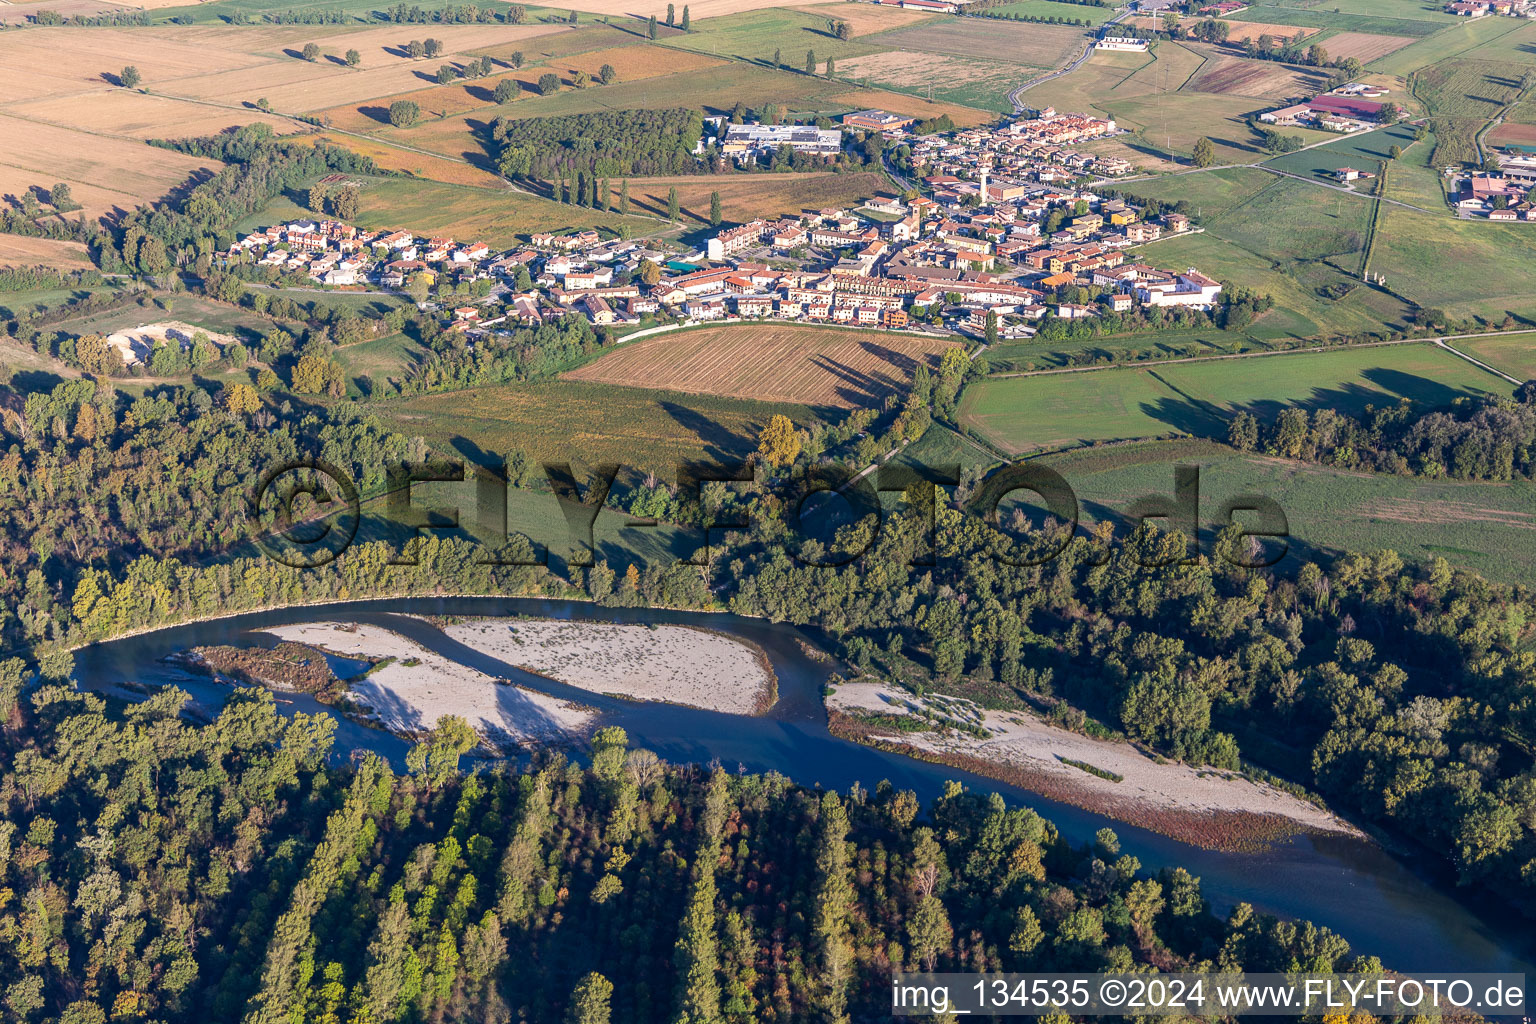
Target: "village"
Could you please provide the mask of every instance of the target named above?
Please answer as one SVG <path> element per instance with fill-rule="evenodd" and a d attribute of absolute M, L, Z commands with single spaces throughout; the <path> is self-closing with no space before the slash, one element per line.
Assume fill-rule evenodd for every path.
<path fill-rule="evenodd" d="M 532 323 L 579 313 L 598 327 L 765 318 L 864 327 L 1024 338 L 1045 318 L 1078 319 L 1145 306 L 1211 309 L 1222 286 L 1191 267 L 1160 269 L 1126 253 L 1133 247 L 1192 230 L 1188 217 L 1172 212 L 1152 219 L 1128 202 L 1103 197 L 1086 185 L 1131 170 L 1126 161 L 1079 152 L 1073 145 L 1117 134 L 1114 121 L 1048 109 L 998 127 L 916 136 L 913 120 L 873 109 L 845 115 L 845 126 L 879 130 L 910 147 L 912 165 L 927 170 L 922 190 L 877 196 L 854 208 L 821 210 L 775 220 L 759 219 L 718 231 L 694 249 L 667 242 L 602 237 L 597 231 L 532 234 L 528 245 L 498 252 L 479 241 L 415 235 L 403 230 L 367 231 L 336 220 L 296 220 L 245 235 L 224 254 L 225 264 L 272 268 L 278 276 L 341 288 L 407 291 L 451 328 L 477 335 L 504 323 Z M 767 133 L 772 145 L 826 146 L 825 132 Z M 732 126 L 744 141 L 772 126 Z M 428 302 L 431 291 L 464 300 Z"/>

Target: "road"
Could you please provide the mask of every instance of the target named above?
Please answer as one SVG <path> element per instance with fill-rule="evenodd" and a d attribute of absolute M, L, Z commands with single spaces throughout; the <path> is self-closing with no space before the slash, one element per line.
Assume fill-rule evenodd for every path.
<path fill-rule="evenodd" d="M 1020 98 L 1024 92 L 1038 85 L 1065 75 L 1075 70 L 1090 58 L 1094 50 L 1097 35 L 1088 42 L 1084 51 L 1065 66 L 1025 82 L 1010 92 L 1007 97 L 1012 104 L 1016 113 L 1021 113 L 1027 109 Z M 1131 12 L 1127 6 L 1099 26 L 1101 30 L 1119 22 Z"/>

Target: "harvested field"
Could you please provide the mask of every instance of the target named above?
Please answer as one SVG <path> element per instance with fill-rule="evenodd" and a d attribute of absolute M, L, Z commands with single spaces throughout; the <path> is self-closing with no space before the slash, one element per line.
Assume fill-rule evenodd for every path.
<path fill-rule="evenodd" d="M 1286 65 L 1271 61 L 1250 60 L 1221 54 L 1212 49 L 1204 49 L 1209 58 L 1185 87 L 1189 90 L 1217 94 L 1229 94 L 1276 100 L 1314 95 L 1327 88 L 1327 76 L 1314 72 L 1296 70 Z"/>
<path fill-rule="evenodd" d="M 36 100 L 13 104 L 5 108 L 6 112 L 32 120 L 43 121 L 69 129 L 141 139 L 186 137 L 216 134 L 228 128 L 258 122 L 269 124 L 276 134 L 289 134 L 308 130 L 306 126 L 287 118 L 262 113 L 255 110 L 229 110 L 116 88 L 105 87 L 89 94 Z"/>
<path fill-rule="evenodd" d="M 921 361 L 937 367 L 939 354 L 955 344 L 946 340 L 888 333 L 767 324 L 715 327 L 659 335 L 626 345 L 589 365 L 563 375 L 565 379 L 705 394 L 748 397 L 760 401 L 847 408 L 871 405 L 905 384 Z"/>
<path fill-rule="evenodd" d="M 551 60 L 544 70 L 554 69 L 569 81 L 577 70 L 585 71 L 595 79 L 603 64 L 612 65 L 620 83 L 682 72 L 695 71 L 725 65 L 725 60 L 704 54 L 667 47 L 638 45 L 613 47 L 581 54 L 562 60 Z"/>
<path fill-rule="evenodd" d="M 89 269 L 93 266 L 85 246 L 81 243 L 28 237 L 9 234 L 0 234 L 0 267 L 26 267 L 45 265 L 56 270 L 67 271 L 79 269 Z"/>
<path fill-rule="evenodd" d="M 319 116 L 330 118 L 331 124 L 341 130 L 366 133 L 390 126 L 388 115 L 389 105 L 398 100 L 407 100 L 417 103 L 424 118 L 450 117 L 495 104 L 494 91 L 500 81 L 509 79 L 519 84 L 519 98 L 537 94 L 536 81 L 546 68 L 539 67 L 523 69 L 503 75 L 413 90 L 393 95 L 367 98 L 361 102 L 332 107 L 317 112 Z"/>
<path fill-rule="evenodd" d="M 419 177 L 454 185 L 469 185 L 490 188 L 505 189 L 505 184 L 499 176 L 470 164 L 462 163 L 446 158 L 419 153 L 346 135 L 318 135 L 319 139 L 373 158 L 380 169 L 407 172 Z"/>
<path fill-rule="evenodd" d="M 899 48 L 1015 62 L 1031 67 L 1052 68 L 1064 63 L 1069 56 L 1086 44 L 1088 36 L 1084 29 L 1078 28 L 971 18 L 959 19 L 951 18 L 929 25 L 923 25 L 901 30 L 882 36 L 881 42 Z"/>
<path fill-rule="evenodd" d="M 858 201 L 890 189 L 889 182 L 879 172 L 852 173 L 802 173 L 707 176 L 700 175 L 630 179 L 630 195 L 634 210 L 659 216 L 666 215 L 668 189 L 677 188 L 683 221 L 708 224 L 711 192 L 720 192 L 723 217 L 728 221 L 745 222 L 757 217 L 800 215 L 802 211 L 854 205 Z"/>
<path fill-rule="evenodd" d="M 691 18 L 694 23 L 704 19 L 742 13 L 772 7 L 798 7 L 824 3 L 826 0 L 703 0 L 691 4 Z M 666 4 L 657 0 L 646 0 L 638 4 L 623 0 L 583 0 L 574 6 L 576 10 L 617 17 L 633 16 L 643 18 L 654 14 L 660 19 L 664 18 Z"/>
<path fill-rule="evenodd" d="M 24 25 L 31 18 L 44 11 L 55 13 L 65 18 L 84 17 L 122 12 L 125 5 L 99 0 L 39 0 L 39 2 L 13 4 L 0 2 L 0 25 Z"/>
<path fill-rule="evenodd" d="M 1492 129 L 1487 137 L 1487 141 L 1493 146 L 1513 145 L 1536 146 L 1536 124 L 1505 122 Z"/>
<path fill-rule="evenodd" d="M 1256 40 L 1262 35 L 1268 34 L 1277 39 L 1281 37 L 1292 38 L 1299 34 L 1304 36 L 1313 35 L 1319 30 L 1314 28 L 1246 21 L 1229 21 L 1230 27 L 1228 41 L 1234 43 L 1241 43 L 1251 39 Z M 1151 19 L 1136 19 L 1150 21 Z"/>
<path fill-rule="evenodd" d="M 819 15 L 845 22 L 851 26 L 854 37 L 900 28 L 935 19 L 934 15 L 918 11 L 868 4 L 834 3 L 804 9 L 805 13 Z"/>
<path fill-rule="evenodd" d="M 75 200 L 82 204 L 86 216 L 95 216 L 117 207 L 128 209 L 147 201 L 156 201 L 199 169 L 214 173 L 223 166 L 214 161 L 149 147 L 140 143 L 92 135 L 28 121 L 0 114 L 0 137 L 6 140 L 5 152 L 0 152 L 0 195 L 17 194 L 34 183 L 46 187 L 63 180 L 72 186 Z"/>
<path fill-rule="evenodd" d="M 628 26 L 585 23 L 573 29 L 522 41 L 491 46 L 478 46 L 465 52 L 472 56 L 489 56 L 497 60 L 508 60 L 514 52 L 523 52 L 526 62 L 533 63 L 608 48 L 639 44 L 646 41 L 645 24 L 637 22 Z"/>
<path fill-rule="evenodd" d="M 1340 32 L 1327 38 L 1322 44 L 1331 60 L 1340 60 L 1352 57 L 1364 64 L 1372 62 L 1414 42 L 1412 37 L 1355 32 Z"/>
<path fill-rule="evenodd" d="M 50 27 L 0 35 L 0 69 L 13 69 L 33 74 L 38 68 L 47 69 L 47 74 L 73 82 L 76 89 L 83 85 L 101 85 L 105 73 L 114 74 L 126 65 L 134 64 L 142 69 L 147 87 L 176 79 L 267 64 L 272 60 L 232 47 L 220 47 L 166 38 L 159 33 L 141 28 L 84 28 Z M 14 93 L 5 92 L 5 99 L 21 98 Z M 49 91 L 28 95 L 47 95 Z"/>

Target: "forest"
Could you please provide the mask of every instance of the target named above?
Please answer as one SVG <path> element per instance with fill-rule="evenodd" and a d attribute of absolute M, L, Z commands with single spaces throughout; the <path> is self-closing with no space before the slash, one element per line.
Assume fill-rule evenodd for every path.
<path fill-rule="evenodd" d="M 925 519 L 920 500 L 876 528 L 869 520 L 842 529 L 832 541 L 801 536 L 790 519 L 794 468 L 737 488 L 673 493 L 667 512 L 680 524 L 739 519 L 748 527 L 713 533 L 710 565 L 650 565 L 634 576 L 602 563 L 564 579 L 539 566 L 486 566 L 478 544 L 434 535 L 415 542 L 416 566 L 391 566 L 395 546 L 382 540 L 357 545 L 322 570 L 290 570 L 239 546 L 251 533 L 244 503 L 256 476 L 281 459 L 312 452 L 346 469 L 366 492 L 381 486 L 385 463 L 427 457 L 424 443 L 382 431 L 367 420 L 302 408 L 295 397 L 251 413 L 221 406 L 198 388 L 167 388 L 131 402 L 108 386 L 78 380 L 24 399 L 23 414 L 5 413 L 0 505 L 6 514 L 3 637 L 33 648 L 56 675 L 68 661 L 64 646 L 209 614 L 334 598 L 433 593 L 533 594 L 688 607 L 718 607 L 810 626 L 862 673 L 977 698 L 991 706 L 1023 708 L 1030 697 L 1060 698 L 1172 757 L 1229 768 L 1246 761 L 1312 787 L 1337 803 L 1424 842 L 1454 863 L 1464 882 L 1490 884 L 1527 906 L 1536 880 L 1536 779 L 1529 756 L 1536 730 L 1536 655 L 1523 644 L 1533 612 L 1530 595 L 1451 568 L 1442 558 L 1411 565 L 1391 550 L 1249 569 L 1266 560 L 1259 539 L 1230 534 L 1198 540 L 1145 525 L 1123 538 L 988 520 L 983 491 L 967 487 Z M 609 502 L 627 508 L 635 496 L 616 489 Z M 520 561 L 530 560 L 526 542 L 513 537 Z"/>
<path fill-rule="evenodd" d="M 1235 448 L 1342 467 L 1436 478 L 1507 481 L 1530 478 L 1536 470 L 1536 380 L 1517 388 L 1514 402 L 1461 400 L 1449 409 L 1418 413 L 1407 401 L 1352 416 L 1329 409 L 1284 409 L 1272 423 L 1262 423 L 1246 411 L 1235 415 L 1229 427 L 1229 441 Z"/>
<path fill-rule="evenodd" d="M 1248 969 L 1257 971 L 1382 969 L 1327 929 L 1272 919 L 1241 903 L 1222 919 L 1212 915 L 1196 879 L 1179 867 L 1148 875 L 1108 828 L 1077 849 L 1035 812 L 953 786 L 928 806 L 886 784 L 839 793 L 800 788 L 781 778 L 665 764 L 611 727 L 596 734 L 586 766 L 551 753 L 525 769 L 461 765 L 476 737 L 461 720 L 446 719 L 411 751 L 401 774 L 375 755 L 329 762 L 335 723 L 328 715 L 283 717 L 267 690 L 237 688 L 214 720 L 198 726 L 180 715 L 186 694 L 170 687 L 135 705 L 53 684 L 23 690 L 20 661 L 0 662 L 0 894 L 0 1001 L 19 1024 L 103 1024 L 108 1020 L 264 1024 L 366 1022 L 842 1022 L 886 1016 L 890 970 Z"/>
<path fill-rule="evenodd" d="M 498 117 L 490 127 L 492 154 L 502 174 L 508 177 L 549 179 L 573 177 L 577 172 L 604 177 L 675 175 L 695 173 L 704 170 L 694 152 L 704 128 L 700 111 L 681 107 L 655 110 L 617 110 L 549 117 L 525 118 Z"/>

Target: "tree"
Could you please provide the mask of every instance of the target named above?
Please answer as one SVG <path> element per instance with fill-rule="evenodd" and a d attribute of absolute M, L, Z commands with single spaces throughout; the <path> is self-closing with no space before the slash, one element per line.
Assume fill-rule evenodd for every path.
<path fill-rule="evenodd" d="M 680 219 L 680 206 L 678 193 L 676 187 L 674 186 L 669 189 L 667 200 L 667 216 L 669 221 L 675 223 Z"/>
<path fill-rule="evenodd" d="M 244 382 L 235 382 L 225 386 L 220 392 L 218 401 L 221 408 L 232 414 L 242 416 L 254 413 L 261 408 L 260 398 L 254 388 Z"/>
<path fill-rule="evenodd" d="M 829 80 L 834 77 L 835 71 L 834 58 L 828 58 L 826 64 L 826 76 Z"/>
<path fill-rule="evenodd" d="M 519 69 L 523 66 L 525 58 L 522 51 L 514 51 L 511 56 L 509 62 L 513 69 Z"/>
<path fill-rule="evenodd" d="M 1384 125 L 1390 126 L 1396 124 L 1400 119 L 1403 113 L 1401 108 L 1392 103 L 1388 103 L 1383 109 L 1379 117 L 1379 122 Z"/>
<path fill-rule="evenodd" d="M 424 52 L 426 57 L 431 58 L 437 57 L 442 51 L 442 42 L 435 38 L 427 38 L 424 42 Z"/>
<path fill-rule="evenodd" d="M 436 81 L 441 85 L 449 84 L 460 76 L 460 71 L 453 65 L 449 64 L 445 64 L 440 66 L 436 76 Z"/>
<path fill-rule="evenodd" d="M 675 9 L 674 4 L 670 3 L 667 6 L 666 21 L 667 27 L 673 27 L 675 24 Z"/>
<path fill-rule="evenodd" d="M 572 25 L 578 24 L 578 12 L 573 9 L 568 12 L 567 22 Z"/>
<path fill-rule="evenodd" d="M 642 283 L 649 287 L 654 287 L 661 279 L 662 275 L 660 266 L 648 258 L 642 258 L 639 262 L 636 273 Z"/>
<path fill-rule="evenodd" d="M 651 15 L 648 20 L 647 31 L 648 38 L 652 40 L 656 40 L 658 35 L 657 20 L 656 15 Z"/>
<path fill-rule="evenodd" d="M 800 453 L 801 447 L 800 435 L 789 418 L 782 414 L 774 414 L 760 436 L 757 453 L 769 465 L 778 467 L 787 466 L 793 463 Z"/>
<path fill-rule="evenodd" d="M 711 193 L 710 210 L 710 224 L 714 227 L 719 227 L 723 221 L 722 204 L 720 194 L 717 190 Z"/>
<path fill-rule="evenodd" d="M 852 36 L 852 27 L 850 23 L 846 21 L 837 21 L 835 25 L 834 33 L 839 40 L 848 41 Z"/>
<path fill-rule="evenodd" d="M 607 86 L 613 84 L 617 79 L 617 75 L 614 67 L 610 64 L 605 63 L 600 68 L 598 77 L 602 85 Z"/>
<path fill-rule="evenodd" d="M 517 81 L 511 78 L 504 78 L 497 83 L 494 92 L 495 103 L 502 104 L 512 101 L 516 96 L 519 88 Z"/>
<path fill-rule="evenodd" d="M 808 50 L 806 55 L 804 71 L 808 75 L 814 75 L 816 71 L 817 61 L 813 50 Z"/>
<path fill-rule="evenodd" d="M 618 211 L 621 216 L 628 216 L 630 212 L 630 201 L 628 181 L 626 177 L 621 182 Z"/>
<path fill-rule="evenodd" d="M 1193 162 L 1196 167 L 1204 168 L 1212 166 L 1216 160 L 1214 146 L 1209 138 L 1201 137 L 1196 143 L 1193 152 Z"/>
<path fill-rule="evenodd" d="M 419 40 L 411 40 L 407 45 L 406 49 L 408 56 L 412 59 L 422 59 L 425 55 L 425 45 Z"/>
<path fill-rule="evenodd" d="M 555 94 L 560 89 L 560 80 L 558 76 L 551 72 L 546 72 L 539 77 L 537 87 L 540 94 L 546 96 Z"/>
<path fill-rule="evenodd" d="M 681 26 L 682 31 L 687 32 L 691 31 L 690 26 L 690 11 L 688 5 L 685 4 L 682 17 Z"/>
<path fill-rule="evenodd" d="M 1240 451 L 1252 451 L 1258 444 L 1258 422 L 1250 413 L 1240 411 L 1233 418 L 1229 428 L 1228 442 Z"/>
<path fill-rule="evenodd" d="M 49 200 L 54 207 L 61 211 L 67 211 L 75 208 L 72 198 L 72 191 L 69 184 L 60 182 L 54 185 L 49 192 Z"/>
<path fill-rule="evenodd" d="M 391 124 L 396 127 L 410 127 L 416 124 L 420 117 L 420 108 L 416 102 L 408 100 L 396 100 L 389 106 L 388 117 Z"/>
<path fill-rule="evenodd" d="M 119 74 L 119 81 L 122 87 L 129 88 L 136 88 L 140 83 L 142 79 L 139 71 L 135 66 L 125 66 Z"/>
<path fill-rule="evenodd" d="M 992 310 L 988 310 L 985 323 L 985 338 L 986 342 L 989 346 L 998 344 L 998 316 L 996 312 Z"/>
<path fill-rule="evenodd" d="M 776 48 L 773 57 L 773 64 L 776 70 L 783 67 L 781 51 L 780 49 Z"/>
<path fill-rule="evenodd" d="M 1314 43 L 1308 48 L 1307 55 L 1307 63 L 1312 66 L 1321 67 L 1327 63 L 1327 53 L 1324 47 L 1319 44 Z"/>
<path fill-rule="evenodd" d="M 1389 158 L 1393 160 L 1399 159 L 1402 155 L 1402 151 L 1401 147 L 1397 145 L 1394 145 L 1389 148 Z"/>
<path fill-rule="evenodd" d="M 321 50 L 317 44 L 311 42 L 305 44 L 301 52 L 303 59 L 307 61 L 314 62 L 318 60 L 321 54 Z"/>
<path fill-rule="evenodd" d="M 573 991 L 563 1024 L 610 1024 L 610 1002 L 613 986 L 601 973 L 591 972 L 582 978 Z"/>
<path fill-rule="evenodd" d="M 361 55 L 359 51 L 354 48 L 346 50 L 344 59 L 347 65 L 351 67 L 355 67 L 359 65 L 361 60 Z"/>

